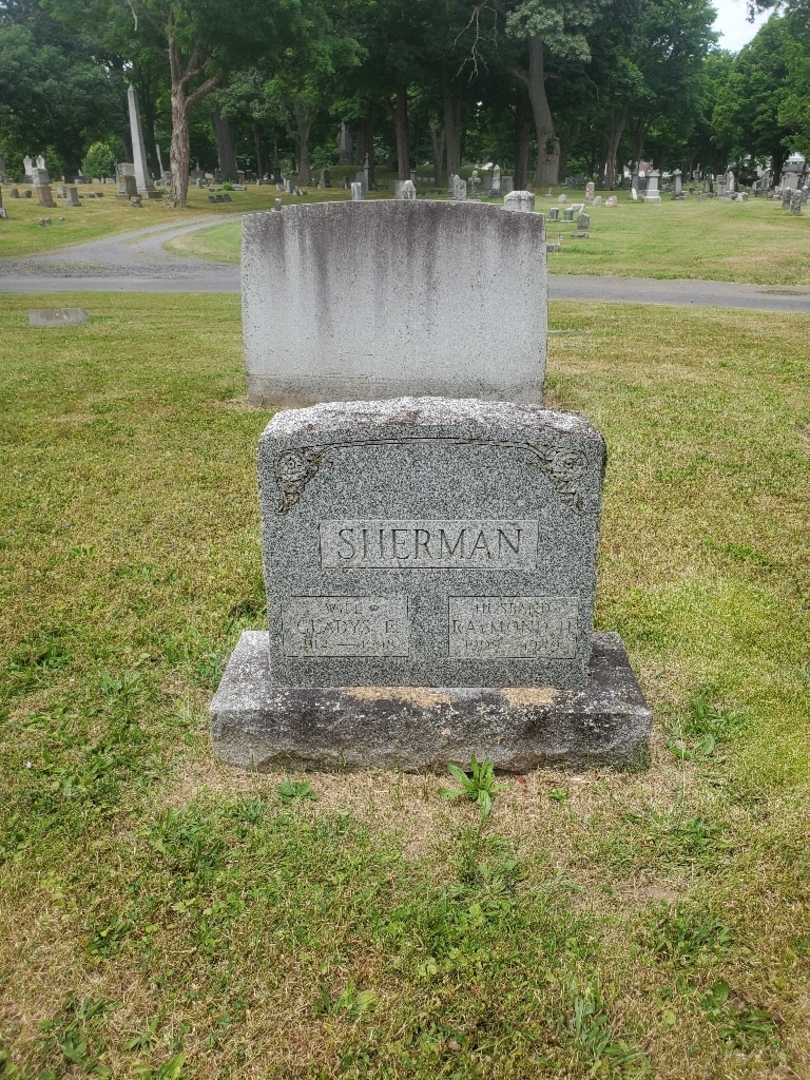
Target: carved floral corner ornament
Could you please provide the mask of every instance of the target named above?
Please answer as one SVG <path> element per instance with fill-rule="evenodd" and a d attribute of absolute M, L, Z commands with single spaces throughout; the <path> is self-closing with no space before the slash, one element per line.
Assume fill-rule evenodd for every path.
<path fill-rule="evenodd" d="M 277 457 L 274 467 L 274 475 L 279 491 L 277 506 L 279 512 L 285 513 L 298 503 L 306 485 L 317 473 L 322 461 L 322 451 L 317 448 L 292 449 L 285 451 Z"/>
<path fill-rule="evenodd" d="M 588 460 L 586 454 L 580 449 L 568 445 L 563 441 L 559 441 L 550 435 L 545 435 L 537 442 L 530 444 L 531 448 L 539 458 L 544 471 L 554 485 L 560 497 L 565 504 L 579 511 L 583 511 L 585 507 L 585 499 L 582 483 L 588 469 Z"/>

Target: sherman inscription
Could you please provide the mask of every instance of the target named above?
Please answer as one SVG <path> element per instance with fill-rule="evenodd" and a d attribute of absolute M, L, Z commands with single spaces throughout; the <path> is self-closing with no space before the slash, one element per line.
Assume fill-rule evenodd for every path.
<path fill-rule="evenodd" d="M 572 658 L 576 655 L 579 617 L 579 600 L 575 597 L 535 596 L 450 596 L 449 601 L 449 657 L 457 659 L 534 658 Z"/>
<path fill-rule="evenodd" d="M 409 624 L 407 614 L 407 598 L 403 595 L 383 596 L 292 596 L 283 606 L 283 634 L 285 655 L 295 657 L 390 656 L 407 656 L 409 649 Z"/>
<path fill-rule="evenodd" d="M 320 522 L 321 564 L 324 568 L 352 567 L 365 568 L 452 569 L 489 569 L 494 570 L 533 569 L 537 566 L 538 520 L 439 520 L 417 519 L 347 520 L 339 519 Z"/>

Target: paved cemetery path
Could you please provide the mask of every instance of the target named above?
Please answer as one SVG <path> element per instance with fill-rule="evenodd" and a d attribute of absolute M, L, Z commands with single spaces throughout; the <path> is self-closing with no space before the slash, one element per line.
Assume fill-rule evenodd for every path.
<path fill-rule="evenodd" d="M 113 292 L 239 292 L 239 266 L 202 260 L 165 250 L 165 242 L 201 229 L 218 225 L 236 215 L 218 214 L 140 229 L 21 259 L 0 259 L 0 292 L 33 293 L 96 291 Z M 810 313 L 810 288 L 763 286 L 694 280 L 667 280 L 613 276 L 556 275 L 552 272 L 550 279 L 550 298 L 562 300 L 721 307 Z"/>

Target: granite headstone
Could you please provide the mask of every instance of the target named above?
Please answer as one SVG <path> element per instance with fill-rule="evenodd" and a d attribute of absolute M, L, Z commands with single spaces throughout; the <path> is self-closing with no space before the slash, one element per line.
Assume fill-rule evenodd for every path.
<path fill-rule="evenodd" d="M 307 765 L 383 765 L 417 769 L 468 760 L 472 753 L 492 759 L 498 768 L 522 770 L 544 761 L 631 764 L 642 758 L 651 719 L 616 634 L 594 634 L 592 624 L 605 445 L 600 433 L 580 417 L 519 403 L 405 397 L 381 402 L 333 403 L 275 414 L 259 442 L 259 477 L 269 630 L 243 633 L 212 704 L 214 749 L 224 761 L 257 769 L 279 762 Z"/>

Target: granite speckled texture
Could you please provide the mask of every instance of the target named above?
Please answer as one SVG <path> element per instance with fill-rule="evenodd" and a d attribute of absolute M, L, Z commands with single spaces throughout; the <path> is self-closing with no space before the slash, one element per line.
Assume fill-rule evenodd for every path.
<path fill-rule="evenodd" d="M 242 312 L 249 401 L 257 405 L 298 406 L 325 401 L 376 399 L 425 394 L 503 400 L 542 401 L 547 329 L 547 276 L 543 215 L 505 213 L 500 207 L 479 203 L 397 199 L 285 206 L 282 211 L 244 215 L 242 245 Z"/>
<path fill-rule="evenodd" d="M 473 753 L 504 771 L 521 772 L 543 764 L 562 764 L 575 767 L 608 766 L 631 768 L 645 766 L 651 717 L 617 634 L 595 634 L 588 677 L 582 690 L 566 691 L 547 688 L 396 688 L 381 686 L 310 689 L 276 689 L 269 684 L 267 633 L 249 630 L 242 634 L 212 704 L 211 742 L 217 758 L 230 765 L 259 771 L 278 767 L 319 768 L 383 767 L 410 770 L 441 770 L 450 762 L 467 765 Z"/>
<path fill-rule="evenodd" d="M 580 417 L 521 403 L 408 398 L 379 402 L 339 402 L 276 414 L 260 439 L 259 474 L 263 528 L 262 542 L 269 617 L 270 681 L 274 687 L 408 686 L 413 687 L 584 687 L 591 648 L 596 556 L 605 448 L 601 434 Z"/>

